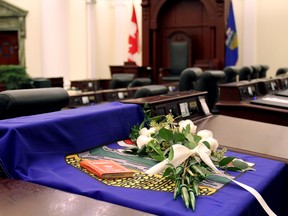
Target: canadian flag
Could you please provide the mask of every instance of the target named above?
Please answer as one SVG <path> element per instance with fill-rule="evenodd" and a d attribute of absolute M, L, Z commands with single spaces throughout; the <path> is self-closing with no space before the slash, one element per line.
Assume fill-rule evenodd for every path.
<path fill-rule="evenodd" d="M 128 62 L 137 62 L 138 54 L 138 27 L 136 14 L 134 6 L 134 3 L 132 6 L 132 14 L 130 27 L 129 38 L 128 42 L 129 42 L 128 58 Z"/>

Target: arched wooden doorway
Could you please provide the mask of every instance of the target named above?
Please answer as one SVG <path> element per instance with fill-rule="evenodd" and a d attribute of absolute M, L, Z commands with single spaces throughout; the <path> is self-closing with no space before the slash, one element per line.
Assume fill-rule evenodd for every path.
<path fill-rule="evenodd" d="M 153 78 L 154 82 L 158 82 L 159 72 L 160 68 L 171 67 L 172 60 L 171 59 L 171 42 L 185 42 L 187 46 L 187 66 L 198 66 L 205 70 L 210 68 L 217 69 L 222 69 L 223 67 L 225 48 L 225 0 L 179 0 L 175 1 L 167 0 L 142 0 L 142 15 L 143 49 L 143 65 L 148 65 L 153 67 Z"/>
<path fill-rule="evenodd" d="M 25 23 L 25 19 L 27 12 L 8 3 L 0 0 L 0 65 L 20 65 L 25 66 L 25 51 L 24 47 L 26 34 Z"/>

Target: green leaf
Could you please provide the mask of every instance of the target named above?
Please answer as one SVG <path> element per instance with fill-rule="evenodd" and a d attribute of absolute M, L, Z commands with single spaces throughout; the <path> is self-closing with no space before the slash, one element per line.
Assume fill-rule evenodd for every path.
<path fill-rule="evenodd" d="M 237 159 L 236 159 L 232 161 L 232 164 L 236 167 L 242 170 L 247 170 L 245 169 L 249 168 L 248 164 L 245 162 L 241 160 Z"/>
<path fill-rule="evenodd" d="M 175 173 L 174 172 L 173 168 L 169 167 L 167 167 L 164 172 L 162 176 L 165 177 L 171 176 Z"/>
<path fill-rule="evenodd" d="M 202 138 L 202 137 L 197 135 L 193 135 L 194 141 L 194 142 L 198 144 L 199 142 Z"/>
<path fill-rule="evenodd" d="M 223 158 L 219 163 L 219 166 L 222 167 L 228 165 L 231 161 L 235 159 L 235 157 L 227 157 Z"/>
<path fill-rule="evenodd" d="M 145 123 L 147 122 L 143 121 L 140 125 L 139 127 L 139 131 L 145 127 Z"/>
<path fill-rule="evenodd" d="M 170 149 L 168 159 L 170 161 L 172 161 L 174 157 L 174 150 L 171 146 Z"/>
<path fill-rule="evenodd" d="M 174 143 L 180 143 L 184 141 L 185 139 L 185 137 L 183 133 L 174 133 Z"/>
<path fill-rule="evenodd" d="M 169 130 L 165 128 L 161 128 L 159 131 L 159 136 L 169 142 L 169 141 L 173 140 L 173 135 L 172 131 Z"/>
<path fill-rule="evenodd" d="M 197 145 L 195 143 L 191 142 L 187 141 L 189 140 L 185 140 L 182 142 L 182 146 L 183 145 L 189 149 L 194 149 Z"/>
<path fill-rule="evenodd" d="M 198 163 L 194 158 L 190 158 L 189 162 L 189 166 L 190 166 L 194 165 Z"/>
<path fill-rule="evenodd" d="M 137 139 L 139 135 L 139 129 L 138 125 L 134 125 L 131 129 L 131 131 L 129 137 L 132 141 L 136 142 Z"/>
<path fill-rule="evenodd" d="M 203 167 L 201 167 L 197 165 L 192 165 L 191 167 L 193 170 L 194 171 L 199 174 L 201 175 L 199 176 L 205 177 L 206 175 L 206 171 L 209 171 Z"/>
<path fill-rule="evenodd" d="M 210 149 L 210 145 L 209 142 L 205 141 L 202 143 L 209 149 Z"/>
<path fill-rule="evenodd" d="M 150 153 L 149 156 L 153 159 L 157 160 L 158 161 L 162 161 L 166 158 L 162 156 L 154 153 Z"/>
<path fill-rule="evenodd" d="M 137 155 L 138 153 L 137 154 L 138 148 L 136 147 L 130 147 L 132 148 L 128 148 L 124 149 L 124 151 L 125 153 Z"/>
<path fill-rule="evenodd" d="M 233 171 L 237 171 L 238 172 L 243 170 L 237 167 L 227 167 L 226 170 Z"/>
<path fill-rule="evenodd" d="M 190 149 L 194 149 L 198 144 L 196 143 L 194 139 L 194 135 L 193 135 L 190 133 L 186 135 L 186 139 L 190 142 L 188 144 L 186 143 L 185 142 L 185 146 Z"/>
<path fill-rule="evenodd" d="M 157 154 L 162 158 L 164 158 L 161 160 L 165 159 L 165 158 L 162 151 L 161 150 L 159 146 L 156 146 L 152 143 L 150 141 L 147 145 L 147 147 L 151 147 L 149 148 L 153 149 L 153 151 Z"/>
<path fill-rule="evenodd" d="M 186 136 L 186 134 L 190 134 L 190 128 L 191 130 L 190 125 L 189 123 L 188 125 L 186 125 L 185 129 L 184 127 L 182 131 Z"/>
<path fill-rule="evenodd" d="M 191 133 L 190 133 L 186 135 L 186 139 L 191 142 L 195 142 L 194 137 Z"/>
<path fill-rule="evenodd" d="M 138 148 L 137 152 L 139 155 L 147 153 L 146 152 L 146 145 L 144 145 L 139 149 Z"/>
<path fill-rule="evenodd" d="M 210 175 L 213 173 L 206 168 L 202 166 L 199 167 L 199 168 L 202 172 L 203 174 L 204 172 L 205 176 Z"/>

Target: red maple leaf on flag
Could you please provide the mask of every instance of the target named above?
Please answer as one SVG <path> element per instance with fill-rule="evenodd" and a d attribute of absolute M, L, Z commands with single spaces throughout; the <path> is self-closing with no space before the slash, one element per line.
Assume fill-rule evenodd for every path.
<path fill-rule="evenodd" d="M 129 38 L 128 42 L 129 42 L 128 60 L 128 62 L 136 62 L 136 58 L 138 51 L 138 27 L 136 14 L 135 9 L 133 4 L 132 9 L 132 14 L 130 27 Z"/>

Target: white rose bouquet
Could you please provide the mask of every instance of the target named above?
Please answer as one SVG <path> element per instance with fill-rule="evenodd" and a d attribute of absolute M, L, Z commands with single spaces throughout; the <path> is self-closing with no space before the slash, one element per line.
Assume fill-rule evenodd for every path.
<path fill-rule="evenodd" d="M 197 127 L 190 119 L 177 122 L 171 114 L 164 116 L 156 116 L 152 118 L 145 116 L 145 120 L 139 125 L 133 127 L 129 138 L 136 143 L 137 147 L 126 149 L 127 152 L 141 156 L 148 156 L 160 162 L 145 173 L 150 174 L 162 173 L 163 177 L 172 179 L 175 183 L 174 194 L 174 199 L 180 194 L 187 208 L 195 209 L 195 202 L 196 198 L 199 194 L 199 183 L 208 176 L 215 173 L 219 173 L 218 167 L 222 170 L 227 170 L 242 171 L 250 169 L 247 163 L 234 157 L 225 157 L 226 149 L 224 148 L 220 149 L 217 140 L 213 137 L 213 133 L 208 130 L 202 130 L 197 132 Z"/>

